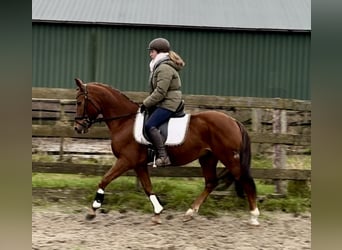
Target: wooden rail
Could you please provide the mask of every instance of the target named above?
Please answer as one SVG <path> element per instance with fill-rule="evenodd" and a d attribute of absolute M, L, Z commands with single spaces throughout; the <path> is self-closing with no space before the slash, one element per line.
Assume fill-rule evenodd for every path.
<path fill-rule="evenodd" d="M 50 126 L 52 125 L 32 125 L 32 136 L 37 137 L 68 137 L 72 138 L 95 139 L 109 139 L 109 132 L 107 127 L 92 127 L 87 134 L 77 134 L 73 129 L 71 125 L 57 125 Z M 311 137 L 304 135 L 279 134 L 269 133 L 263 133 L 249 132 L 249 134 L 253 143 L 269 143 L 273 144 L 275 143 L 289 145 L 298 145 L 305 146 L 311 144 Z"/>
<path fill-rule="evenodd" d="M 32 172 L 41 173 L 77 174 L 88 175 L 100 176 L 104 175 L 111 166 L 110 165 L 81 164 L 57 162 L 59 163 L 36 162 L 32 162 Z M 287 169 L 268 169 L 252 168 L 251 172 L 253 177 L 257 179 L 287 180 L 311 180 L 311 170 Z M 156 168 L 149 168 L 150 176 L 157 177 L 202 177 L 201 167 L 185 166 L 176 167 L 171 165 L 170 167 Z M 132 169 L 123 174 L 123 176 L 136 176 L 135 172 Z"/>

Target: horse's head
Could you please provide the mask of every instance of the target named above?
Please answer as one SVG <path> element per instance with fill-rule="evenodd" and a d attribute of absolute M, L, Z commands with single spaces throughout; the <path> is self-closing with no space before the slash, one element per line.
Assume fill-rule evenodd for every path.
<path fill-rule="evenodd" d="M 77 133 L 87 133 L 92 124 L 96 121 L 96 119 L 100 113 L 99 109 L 96 105 L 93 100 L 89 98 L 88 93 L 87 84 L 83 83 L 83 81 L 77 78 L 75 79 L 77 87 L 76 104 L 76 113 L 75 117 L 74 128 Z"/>

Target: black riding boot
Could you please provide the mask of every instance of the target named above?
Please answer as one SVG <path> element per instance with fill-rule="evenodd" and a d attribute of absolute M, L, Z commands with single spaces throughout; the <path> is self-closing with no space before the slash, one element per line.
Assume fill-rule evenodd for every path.
<path fill-rule="evenodd" d="M 157 158 L 155 164 L 156 162 L 157 167 L 166 166 L 171 164 L 170 160 L 168 156 L 164 145 L 162 136 L 157 128 L 153 127 L 151 128 L 150 128 L 148 132 L 149 138 L 156 149 L 157 151 Z"/>

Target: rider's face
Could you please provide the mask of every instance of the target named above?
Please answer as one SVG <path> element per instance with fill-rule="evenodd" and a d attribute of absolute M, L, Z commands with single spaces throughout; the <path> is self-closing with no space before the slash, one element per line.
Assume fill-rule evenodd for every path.
<path fill-rule="evenodd" d="M 158 53 L 157 52 L 156 50 L 150 50 L 149 54 L 152 60 L 156 57 Z"/>

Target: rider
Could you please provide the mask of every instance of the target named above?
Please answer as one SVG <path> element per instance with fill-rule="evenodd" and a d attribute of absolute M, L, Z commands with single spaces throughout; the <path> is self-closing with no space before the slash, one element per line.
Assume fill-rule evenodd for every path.
<path fill-rule="evenodd" d="M 171 164 L 170 160 L 167 154 L 164 143 L 165 140 L 160 133 L 158 127 L 170 119 L 182 102 L 181 81 L 178 71 L 184 67 L 185 63 L 181 57 L 175 52 L 171 50 L 169 41 L 164 38 L 156 38 L 149 43 L 149 54 L 152 60 L 149 65 L 150 69 L 150 77 L 149 81 L 151 89 L 150 95 L 144 100 L 140 108 L 141 112 L 148 110 L 151 114 L 145 124 L 145 130 L 151 142 L 157 151 L 157 158 L 155 162 L 156 166 L 166 166 Z"/>

